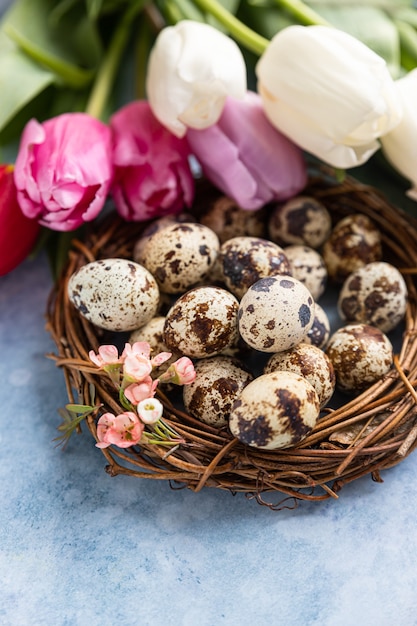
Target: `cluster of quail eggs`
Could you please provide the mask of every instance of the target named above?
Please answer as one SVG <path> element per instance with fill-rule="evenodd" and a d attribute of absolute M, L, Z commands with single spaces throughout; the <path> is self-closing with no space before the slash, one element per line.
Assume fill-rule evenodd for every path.
<path fill-rule="evenodd" d="M 334 224 L 324 203 L 303 194 L 285 202 L 251 212 L 243 211 L 227 198 L 220 196 L 197 217 L 191 213 L 161 218 L 148 225 L 134 246 L 132 259 L 104 259 L 87 264 L 72 275 L 68 285 L 69 299 L 81 315 L 98 327 L 115 332 L 128 332 L 130 341 L 148 341 L 155 352 L 171 351 L 174 359 L 185 354 L 193 360 L 196 372 L 195 381 L 183 387 L 182 405 L 193 418 L 215 428 L 226 428 L 244 444 L 265 449 L 287 448 L 298 444 L 311 432 L 336 389 L 349 393 L 358 393 L 387 374 L 393 363 L 393 346 L 387 334 L 398 326 L 404 317 L 407 303 L 407 286 L 399 270 L 382 259 L 381 234 L 366 214 L 352 214 Z M 329 317 L 320 301 L 328 285 L 337 286 L 338 328 L 332 334 Z"/>

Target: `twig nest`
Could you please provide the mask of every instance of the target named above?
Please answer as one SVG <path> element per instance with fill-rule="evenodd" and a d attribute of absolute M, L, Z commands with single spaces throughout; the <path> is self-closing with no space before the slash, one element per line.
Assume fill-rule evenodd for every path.
<path fill-rule="evenodd" d="M 246 385 L 253 380 L 253 376 L 242 364 L 239 360 L 228 356 L 217 356 L 200 360 L 195 363 L 196 379 L 183 387 L 183 399 L 185 408 L 192 416 L 209 425 L 220 428 L 227 424 L 233 403 Z"/>
<path fill-rule="evenodd" d="M 322 409 L 330 400 L 335 390 L 336 380 L 334 369 L 332 363 L 327 355 L 318 347 L 305 343 L 301 343 L 289 350 L 273 354 L 268 360 L 264 368 L 264 374 L 279 370 L 285 370 L 294 372 L 301 375 L 309 381 L 315 389 Z"/>
<path fill-rule="evenodd" d="M 365 324 L 352 324 L 336 330 L 330 338 L 326 349 L 326 353 L 332 362 L 336 375 L 336 384 L 339 389 L 346 392 L 360 392 L 379 380 L 390 371 L 393 363 L 393 347 L 387 336 L 380 330 L 373 326 Z"/>
<path fill-rule="evenodd" d="M 376 326 L 385 333 L 394 329 L 404 318 L 407 304 L 407 287 L 405 281 L 397 268 L 387 262 L 374 262 L 368 264 L 352 273 L 345 281 L 341 289 L 338 300 L 338 311 L 341 318 L 348 322 L 357 322 L 370 324 Z"/>
<path fill-rule="evenodd" d="M 189 357 L 202 358 L 214 356 L 235 345 L 238 338 L 238 317 L 239 303 L 235 296 L 223 288 L 211 286 L 197 287 L 188 291 L 177 299 L 167 314 L 164 326 L 164 341 L 169 351 L 180 353 Z"/>
<path fill-rule="evenodd" d="M 146 268 L 132 261 L 120 258 L 112 258 L 90 262 L 81 267 L 71 275 L 68 285 L 68 297 L 80 314 L 97 327 L 116 332 L 130 331 L 144 325 L 153 318 L 158 308 L 160 292 L 156 280 Z"/>
<path fill-rule="evenodd" d="M 188 222 L 176 224 L 171 224 L 156 232 L 148 238 L 139 254 L 139 258 L 144 266 L 153 274 L 162 292 L 173 294 L 181 293 L 201 282 L 208 275 L 216 260 L 220 245 L 217 235 L 210 229 L 202 224 Z"/>
<path fill-rule="evenodd" d="M 276 205 L 272 211 L 268 223 L 268 230 L 271 240 L 281 245 L 288 245 L 292 244 L 301 245 L 306 245 L 313 248 L 319 248 L 328 237 L 331 231 L 332 222 L 331 217 L 329 212 L 322 202 L 312 197 L 304 195 L 300 195 L 291 199 L 284 203 Z"/>
<path fill-rule="evenodd" d="M 219 278 L 230 292 L 240 300 L 250 286 L 262 278 L 275 275 L 291 275 L 291 267 L 288 259 L 283 249 L 276 244 L 265 239 L 246 236 L 240 236 L 229 239 L 221 245 L 219 253 Z"/>
<path fill-rule="evenodd" d="M 337 223 L 322 247 L 322 255 L 326 265 L 329 278 L 337 283 L 342 283 L 350 273 L 371 262 L 382 261 L 382 249 L 380 232 L 371 219 L 361 213 L 346 216 Z"/>
<path fill-rule="evenodd" d="M 303 440 L 315 426 L 320 412 L 320 405 L 318 396 L 312 385 L 302 376 L 296 373 L 287 371 L 276 371 L 259 376 L 246 386 L 234 404 L 230 415 L 229 424 L 231 433 L 243 443 L 253 447 L 271 450 L 293 446 Z"/>
<path fill-rule="evenodd" d="M 289 276 L 275 276 L 261 279 L 249 288 L 242 298 L 239 309 L 239 332 L 246 343 L 257 350 L 264 352 L 277 352 L 291 348 L 303 341 L 313 324 L 315 304 L 310 292 L 299 280 Z"/>

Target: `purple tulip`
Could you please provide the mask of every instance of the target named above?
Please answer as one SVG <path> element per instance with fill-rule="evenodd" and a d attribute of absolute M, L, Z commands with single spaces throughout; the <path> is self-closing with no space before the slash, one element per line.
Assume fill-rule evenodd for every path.
<path fill-rule="evenodd" d="M 102 122 L 84 113 L 66 113 L 41 123 L 34 119 L 28 122 L 23 132 L 14 171 L 14 175 L 18 201 L 22 211 L 27 217 L 35 218 L 43 225 L 58 231 L 70 231 L 95 218 L 102 209 L 112 181 L 113 170 L 111 159 L 111 133 L 109 128 Z"/>
<path fill-rule="evenodd" d="M 176 137 L 161 124 L 154 116 L 147 101 L 135 101 L 125 106 L 112 116 L 110 125 L 113 132 L 115 177 L 112 193 L 118 212 L 127 220 L 141 221 L 179 212 L 186 206 L 190 206 L 194 197 L 194 181 L 188 160 L 189 150 L 187 141 Z"/>
<path fill-rule="evenodd" d="M 203 130 L 188 129 L 187 137 L 191 150 L 201 165 L 205 176 L 243 209 L 252 210 L 257 209 L 272 201 L 283 201 L 299 193 L 304 187 L 307 181 L 307 171 L 301 150 L 272 126 L 264 113 L 260 96 L 253 92 L 248 92 L 243 100 L 228 98 L 219 121 L 215 125 Z"/>

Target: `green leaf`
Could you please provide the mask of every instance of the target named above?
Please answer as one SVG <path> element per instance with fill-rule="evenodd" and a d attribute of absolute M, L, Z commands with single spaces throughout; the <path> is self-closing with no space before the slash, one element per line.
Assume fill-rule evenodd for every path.
<path fill-rule="evenodd" d="M 59 20 L 53 17 L 54 0 L 17 0 L 12 6 L 3 23 L 3 31 L 31 58 L 54 73 L 60 80 L 74 88 L 84 87 L 90 82 L 102 52 L 95 24 L 89 20 L 82 5 L 77 4 Z"/>

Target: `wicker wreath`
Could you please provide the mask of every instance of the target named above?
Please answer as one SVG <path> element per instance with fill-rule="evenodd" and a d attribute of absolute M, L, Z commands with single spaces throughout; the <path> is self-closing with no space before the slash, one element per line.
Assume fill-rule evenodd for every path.
<path fill-rule="evenodd" d="M 196 492 L 205 487 L 217 487 L 234 493 L 241 492 L 272 508 L 282 508 L 297 504 L 299 500 L 321 501 L 330 497 L 336 498 L 343 485 L 368 474 L 377 482 L 382 482 L 380 472 L 397 464 L 417 447 L 417 358 L 417 293 L 416 289 L 417 255 L 417 220 L 391 204 L 380 192 L 349 177 L 340 183 L 327 170 L 311 174 L 305 193 L 323 201 L 335 222 L 348 214 L 361 213 L 368 215 L 381 231 L 384 259 L 397 267 L 405 277 L 409 295 L 401 346 L 394 358 L 394 366 L 389 374 L 362 393 L 336 408 L 326 407 L 316 426 L 304 440 L 293 448 L 269 451 L 246 446 L 233 437 L 227 428 L 217 429 L 200 422 L 175 405 L 163 393 L 157 392 L 164 406 L 164 420 L 187 442 L 169 451 L 158 445 L 146 444 L 123 449 L 112 446 L 101 450 L 107 461 L 106 471 L 112 476 L 122 474 L 143 478 L 169 481 L 171 486 L 177 488 L 187 487 Z M 103 332 L 81 317 L 68 300 L 67 284 L 72 273 L 84 264 L 100 258 L 132 258 L 133 246 L 145 225 L 127 223 L 111 215 L 82 240 L 74 240 L 68 263 L 49 300 L 47 314 L 47 327 L 56 343 L 58 354 L 49 355 L 64 372 L 69 401 L 102 407 L 102 411 L 121 413 L 123 409 L 107 375 L 92 365 L 87 353 L 103 343 Z M 96 440 L 97 413 L 86 417 L 87 427 Z M 278 492 L 279 502 L 270 502 L 272 492 Z"/>

